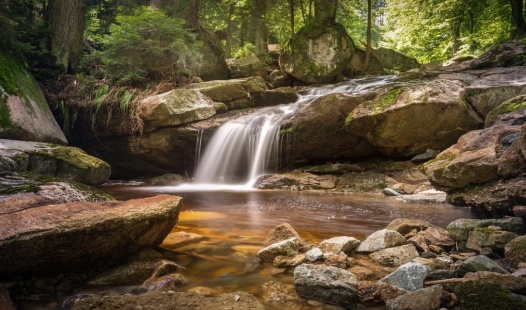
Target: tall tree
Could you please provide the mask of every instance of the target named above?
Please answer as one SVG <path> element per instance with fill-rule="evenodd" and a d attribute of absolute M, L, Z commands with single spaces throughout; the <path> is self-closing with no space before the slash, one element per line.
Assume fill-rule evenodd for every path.
<path fill-rule="evenodd" d="M 336 17 L 336 13 L 338 5 L 338 0 L 314 0 L 314 9 L 315 13 L 314 17 L 317 21 L 321 22 L 325 22 L 334 23 Z"/>
<path fill-rule="evenodd" d="M 50 37 L 50 48 L 57 60 L 57 63 L 65 68 L 67 72 L 72 72 L 80 63 L 82 51 L 82 43 L 85 24 L 85 20 L 87 5 L 85 0 L 49 0 L 48 6 L 48 10 Z"/>
<path fill-rule="evenodd" d="M 254 44 L 256 48 L 256 53 L 263 53 L 268 52 L 268 38 L 266 18 L 267 8 L 267 0 L 254 0 L 254 4 L 253 9 L 254 9 L 253 14 L 255 25 L 255 31 Z"/>
<path fill-rule="evenodd" d="M 367 37 L 366 50 L 365 69 L 368 70 L 371 58 L 372 46 L 371 48 L 372 17 L 372 0 L 367 0 L 367 22 L 366 39 Z"/>
<path fill-rule="evenodd" d="M 197 29 L 198 29 L 199 25 L 198 12 L 199 14 L 199 0 L 190 0 L 190 6 L 188 18 L 189 23 L 192 28 Z"/>
<path fill-rule="evenodd" d="M 525 37 L 526 35 L 526 22 L 525 22 L 523 9 L 524 7 L 523 0 L 510 0 L 510 3 L 512 15 L 512 21 L 511 39 Z"/>

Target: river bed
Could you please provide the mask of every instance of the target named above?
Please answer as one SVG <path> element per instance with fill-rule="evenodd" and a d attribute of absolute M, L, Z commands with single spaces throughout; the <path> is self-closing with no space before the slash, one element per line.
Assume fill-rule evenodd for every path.
<path fill-rule="evenodd" d="M 181 271 L 189 279 L 189 283 L 180 290 L 190 290 L 199 287 L 211 288 L 217 292 L 247 291 L 259 297 L 263 295 L 262 285 L 270 280 L 292 284 L 294 279 L 290 272 L 283 272 L 269 265 L 259 264 L 255 255 L 258 250 L 264 247 L 263 243 L 269 230 L 277 225 L 287 222 L 291 224 L 305 241 L 314 244 L 331 237 L 344 235 L 355 237 L 362 240 L 369 234 L 386 226 L 396 218 L 408 218 L 425 220 L 442 227 L 459 218 L 473 218 L 477 216 L 467 208 L 456 207 L 446 204 L 422 204 L 401 202 L 392 197 L 353 195 L 284 191 L 263 191 L 257 190 L 203 191 L 185 190 L 175 187 L 115 186 L 105 186 L 101 188 L 121 200 L 151 196 L 161 194 L 170 194 L 182 196 L 184 205 L 178 223 L 171 232 L 183 231 L 204 236 L 203 240 L 180 247 L 173 247 L 170 241 L 170 234 L 161 246 L 164 255 L 186 268 Z M 322 306 L 303 301 L 287 304 L 286 309 L 326 309 Z M 283 309 L 283 305 L 265 304 L 270 309 Z M 386 309 L 383 307 L 371 307 L 359 306 L 364 309 Z"/>

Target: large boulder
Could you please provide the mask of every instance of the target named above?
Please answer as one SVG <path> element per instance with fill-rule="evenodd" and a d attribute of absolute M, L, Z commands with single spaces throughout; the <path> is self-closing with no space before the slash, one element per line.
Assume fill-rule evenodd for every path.
<path fill-rule="evenodd" d="M 420 64 L 417 60 L 411 57 L 405 55 L 399 52 L 389 49 L 380 47 L 380 48 L 373 50 L 373 54 L 376 59 L 380 62 L 381 66 L 385 69 L 402 72 L 407 70 L 419 68 Z"/>
<path fill-rule="evenodd" d="M 405 244 L 407 242 L 406 238 L 399 233 L 393 230 L 384 229 L 377 231 L 370 235 L 356 248 L 356 252 L 363 252 L 368 253 L 377 251 L 385 249 L 385 248 L 394 247 Z"/>
<path fill-rule="evenodd" d="M 493 109 L 506 100 L 522 94 L 526 94 L 526 67 L 510 67 L 508 68 L 496 68 L 485 71 L 470 85 L 465 90 L 465 97 L 480 115 L 485 116 Z"/>
<path fill-rule="evenodd" d="M 354 134 L 345 128 L 346 119 L 348 114 L 363 101 L 371 98 L 374 94 L 351 96 L 340 94 L 331 94 L 319 98 L 303 109 L 301 109 L 289 123 L 283 124 L 286 129 L 284 136 L 284 140 L 292 142 L 283 144 L 286 146 L 290 145 L 291 150 L 284 150 L 293 154 L 293 161 L 298 162 L 306 161 L 315 162 L 319 162 L 337 160 L 348 160 L 348 158 L 360 158 L 375 154 L 372 146 L 365 139 Z"/>
<path fill-rule="evenodd" d="M 469 62 L 469 69 L 480 69 L 502 67 L 520 66 L 526 64 L 526 43 L 518 40 L 499 44 L 495 46 L 486 52 L 480 57 Z"/>
<path fill-rule="evenodd" d="M 465 85 L 463 81 L 451 79 L 439 78 L 429 81 L 417 82 L 400 86 L 392 86 L 384 88 L 374 99 L 361 104 L 348 115 L 346 123 L 348 131 L 354 135 L 364 138 L 373 145 L 376 150 L 387 156 L 413 156 L 423 153 L 428 149 L 444 149 L 455 143 L 461 135 L 480 127 L 482 123 L 482 119 L 465 100 L 462 95 Z"/>
<path fill-rule="evenodd" d="M 186 89 L 175 89 L 168 92 L 148 97 L 141 101 L 140 106 L 141 109 L 140 114 L 143 124 L 143 132 L 150 132 L 160 128 L 179 125 L 206 119 L 216 114 L 215 104 L 210 98 L 205 96 L 200 92 L 196 90 Z"/>
<path fill-rule="evenodd" d="M 130 255 L 142 249 L 159 245 L 177 222 L 181 205 L 181 197 L 163 195 L 144 199 L 131 200 L 124 202 L 75 202 L 58 205 L 48 205 L 32 208 L 21 208 L 0 214 L 0 278 L 7 279 L 22 275 L 57 275 L 61 273 L 72 272 L 84 273 L 88 270 L 107 267 L 123 262 Z"/>
<path fill-rule="evenodd" d="M 265 67 L 265 63 L 261 61 L 258 57 L 252 55 L 245 58 L 239 59 L 231 59 L 227 60 L 230 78 L 234 79 L 241 78 L 245 78 L 253 76 L 260 76 L 266 80 L 268 79 L 268 75 Z"/>
<path fill-rule="evenodd" d="M 414 292 L 410 292 L 394 299 L 389 300 L 385 303 L 388 310 L 404 310 L 408 309 L 431 310 L 437 310 L 440 308 L 442 295 L 443 291 L 442 286 L 438 285 L 431 286 L 433 287 L 424 288 Z"/>
<path fill-rule="evenodd" d="M 111 171 L 110 166 L 104 161 L 89 155 L 77 148 L 47 143 L 8 140 L 0 139 L 0 171 L 20 172 L 29 171 L 34 173 L 67 179 L 88 184 L 99 184 L 103 183 L 109 179 Z"/>
<path fill-rule="evenodd" d="M 357 294 L 358 286 L 358 280 L 354 274 L 346 270 L 335 267 L 318 265 L 303 264 L 294 268 L 294 283 L 297 294 L 305 298 L 317 300 L 322 302 L 339 306 L 346 308 L 354 308 L 358 298 Z"/>
<path fill-rule="evenodd" d="M 332 81 L 338 74 L 342 73 L 351 59 L 354 49 L 354 44 L 342 25 L 336 23 L 329 26 L 322 23 L 312 23 L 299 30 L 289 42 L 287 47 L 283 48 L 279 61 L 280 66 L 282 70 L 299 80 L 309 84 L 328 83 Z"/>
<path fill-rule="evenodd" d="M 9 55 L 0 50 L 0 138 L 7 139 L 21 140 L 67 144 L 67 140 L 53 116 L 45 98 L 37 83 L 28 70 L 18 63 Z"/>
<path fill-rule="evenodd" d="M 416 291 L 424 287 L 424 281 L 428 274 L 430 273 L 431 269 L 427 266 L 421 264 L 419 263 L 409 262 L 404 264 L 398 268 L 392 273 L 381 279 L 380 281 L 389 283 L 394 286 L 410 291 Z"/>
<path fill-rule="evenodd" d="M 384 74 L 385 72 L 383 69 L 381 62 L 377 57 L 377 56 L 371 53 L 370 63 L 368 68 L 365 67 L 366 59 L 366 51 L 358 48 L 355 48 L 353 55 L 344 73 L 346 76 L 353 77 L 357 75 L 374 74 Z"/>

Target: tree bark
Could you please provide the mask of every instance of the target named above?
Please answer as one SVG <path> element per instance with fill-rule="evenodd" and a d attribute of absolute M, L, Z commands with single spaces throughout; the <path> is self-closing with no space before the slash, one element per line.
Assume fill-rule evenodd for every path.
<path fill-rule="evenodd" d="M 235 9 L 235 3 L 231 3 L 230 5 L 227 24 L 227 34 L 225 46 L 225 55 L 227 59 L 232 57 L 232 48 L 233 28 L 233 26 L 234 28 L 232 16 L 234 15 Z"/>
<path fill-rule="evenodd" d="M 81 59 L 82 47 L 82 43 L 85 24 L 85 18 L 87 7 L 86 0 L 50 0 L 48 4 L 50 35 L 51 51 L 56 58 L 57 64 L 63 66 L 67 72 L 73 72 L 75 68 L 79 65 Z"/>
<path fill-rule="evenodd" d="M 510 0 L 510 2 L 512 13 L 512 24 L 511 39 L 526 37 L 526 23 L 524 18 L 523 5 L 523 0 Z"/>
<path fill-rule="evenodd" d="M 191 27 L 195 29 L 198 29 L 199 25 L 198 13 L 199 11 L 199 0 L 191 0 L 190 3 L 189 15 L 188 20 Z"/>
<path fill-rule="evenodd" d="M 366 73 L 369 68 L 371 57 L 371 40 L 372 20 L 372 0 L 367 0 L 368 4 L 367 15 L 367 27 L 366 34 L 367 40 L 365 66 Z"/>
<path fill-rule="evenodd" d="M 255 0 L 254 7 L 254 16 L 256 25 L 255 38 L 255 46 L 257 54 L 268 52 L 267 31 L 266 17 L 267 5 L 267 0 Z"/>

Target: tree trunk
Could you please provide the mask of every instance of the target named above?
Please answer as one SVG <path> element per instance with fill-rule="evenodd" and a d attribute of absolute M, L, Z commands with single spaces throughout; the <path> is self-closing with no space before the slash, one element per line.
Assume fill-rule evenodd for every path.
<path fill-rule="evenodd" d="M 227 34 L 225 46 L 225 55 L 227 59 L 232 57 L 232 50 L 233 26 L 234 28 L 232 16 L 234 15 L 235 9 L 235 3 L 231 3 L 230 5 L 227 24 Z"/>
<path fill-rule="evenodd" d="M 295 15 L 294 0 L 289 0 L 290 16 L 290 24 L 292 36 L 292 38 L 294 37 L 295 29 L 295 22 L 294 17 Z"/>
<path fill-rule="evenodd" d="M 331 24 L 335 22 L 336 15 L 336 11 L 338 4 L 338 0 L 314 0 L 314 18 L 319 22 L 327 22 Z"/>
<path fill-rule="evenodd" d="M 80 64 L 82 49 L 82 43 L 85 24 L 85 18 L 87 5 L 85 0 L 50 0 L 48 5 L 49 19 L 51 51 L 56 58 L 58 64 L 64 67 L 67 72 L 71 72 Z"/>
<path fill-rule="evenodd" d="M 510 2 L 512 13 L 512 24 L 511 39 L 526 37 L 526 24 L 523 13 L 523 0 L 510 0 Z"/>
<path fill-rule="evenodd" d="M 366 52 L 365 67 L 366 73 L 369 68 L 371 57 L 371 40 L 372 20 L 372 0 L 368 0 L 367 23 L 367 28 L 366 33 L 367 41 Z"/>
<path fill-rule="evenodd" d="M 266 17 L 267 5 L 267 0 L 255 0 L 254 11 L 254 15 L 256 27 L 254 43 L 256 50 L 257 54 L 268 52 L 267 31 Z"/>
<path fill-rule="evenodd" d="M 189 24 L 192 28 L 197 29 L 199 28 L 199 22 L 198 18 L 199 6 L 199 0 L 191 0 L 190 3 L 189 15 L 188 20 Z"/>

